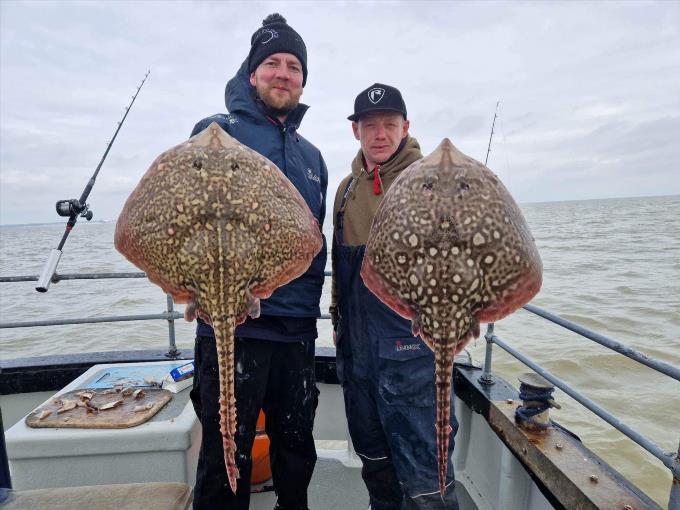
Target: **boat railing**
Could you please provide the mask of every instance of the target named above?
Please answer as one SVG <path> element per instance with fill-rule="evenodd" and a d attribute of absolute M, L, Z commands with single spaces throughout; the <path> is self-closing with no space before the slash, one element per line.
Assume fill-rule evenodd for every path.
<path fill-rule="evenodd" d="M 151 320 L 166 320 L 168 324 L 168 348 L 167 357 L 173 359 L 180 355 L 176 345 L 175 326 L 173 321 L 183 318 L 183 314 L 174 310 L 174 304 L 171 295 L 166 294 L 166 308 L 164 312 L 153 314 L 145 314 L 59 319 L 24 321 L 0 322 L 0 329 L 34 327 L 65 325 L 119 322 Z M 51 280 L 53 284 L 61 281 L 140 278 L 146 278 L 146 272 L 116 272 L 114 273 L 90 273 L 54 274 Z M 39 281 L 40 275 L 25 275 L 23 276 L 0 276 L 0 283 Z M 330 315 L 322 314 L 321 319 L 330 319 Z M 325 272 L 325 276 L 330 276 L 331 272 Z"/>
<path fill-rule="evenodd" d="M 673 479 L 668 509 L 680 509 L 680 443 L 677 452 L 666 452 L 655 443 L 630 427 L 609 412 L 517 350 L 494 334 L 494 324 L 489 324 L 485 334 L 486 346 L 484 366 L 479 379 L 482 384 L 490 385 L 495 382 L 491 373 L 493 346 L 495 344 L 553 384 L 575 400 L 632 440 L 659 460 L 670 470 Z M 680 381 L 680 368 L 660 360 L 652 358 L 613 339 L 531 304 L 522 307 L 529 312 L 597 343 L 664 375 Z M 148 320 L 166 320 L 168 324 L 168 339 L 169 349 L 166 356 L 173 358 L 178 356 L 175 338 L 174 321 L 184 316 L 180 313 L 174 310 L 172 297 L 167 294 L 167 306 L 165 312 L 154 314 L 61 319 L 16 322 L 0 322 L 0 329 L 94 323 Z M 54 274 L 52 283 L 68 280 L 133 278 L 146 278 L 145 272 L 119 272 L 115 273 L 100 273 Z M 38 281 L 39 275 L 0 277 L 0 283 Z M 323 314 L 321 319 L 329 319 L 331 315 Z M 324 276 L 331 276 L 330 272 L 326 271 Z"/>
<path fill-rule="evenodd" d="M 629 438 L 662 462 L 670 471 L 673 478 L 668 509 L 680 510 L 680 441 L 677 452 L 666 452 L 654 442 L 625 424 L 621 420 L 545 369 L 530 358 L 524 355 L 494 334 L 494 323 L 489 323 L 484 337 L 486 341 L 485 360 L 479 380 L 481 384 L 488 385 L 495 384 L 491 371 L 493 344 L 497 345 L 509 354 L 530 368 Z M 534 305 L 526 304 L 524 309 L 559 326 L 598 343 L 675 380 L 680 382 L 680 368 L 659 360 L 654 359 L 615 340 L 591 330 Z"/>

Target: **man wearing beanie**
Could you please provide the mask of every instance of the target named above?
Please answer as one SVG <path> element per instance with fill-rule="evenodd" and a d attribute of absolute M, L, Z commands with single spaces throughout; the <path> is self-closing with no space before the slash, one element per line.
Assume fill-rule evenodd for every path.
<path fill-rule="evenodd" d="M 335 197 L 332 255 L 333 271 L 331 314 L 337 351 L 337 372 L 343 388 L 347 420 L 354 447 L 363 464 L 362 475 L 369 493 L 371 510 L 430 509 L 458 509 L 454 488 L 451 458 L 457 424 L 452 405 L 447 489 L 443 499 L 439 492 L 435 424 L 434 354 L 419 338 L 412 335 L 410 321 L 403 318 L 386 306 L 365 287 L 360 275 L 365 248 L 373 218 L 386 191 L 403 170 L 423 156 L 418 143 L 410 134 L 406 106 L 398 89 L 376 82 L 356 96 L 353 113 L 349 118 L 355 138 L 360 141 L 360 148 L 351 165 L 351 173 L 341 182 Z"/>
<path fill-rule="evenodd" d="M 324 278 L 327 248 L 325 244 L 305 274 L 274 292 L 270 298 L 261 301 L 261 316 L 256 319 L 249 318 L 235 330 L 235 387 L 238 424 L 235 437 L 237 448 L 236 462 L 240 473 L 236 494 L 232 493 L 227 479 L 219 421 L 219 389 L 216 349 L 213 328 L 199 320 L 195 346 L 195 375 L 191 398 L 202 427 L 203 435 L 194 490 L 194 509 L 249 509 L 251 454 L 259 411 L 263 409 L 266 416 L 266 430 L 270 440 L 270 458 L 273 482 L 277 497 L 276 509 L 307 510 L 307 490 L 316 461 L 316 453 L 312 433 L 314 415 L 318 399 L 314 368 L 316 321 L 320 314 L 319 302 Z M 216 122 L 233 137 L 273 161 L 299 191 L 322 228 L 325 212 L 327 169 L 319 150 L 298 133 L 298 127 L 308 107 L 298 102 L 307 79 L 307 54 L 303 38 L 278 14 L 271 14 L 252 36 L 249 54 L 234 77 L 227 83 L 225 97 L 228 114 L 217 114 L 202 120 L 195 125 L 192 136 Z"/>

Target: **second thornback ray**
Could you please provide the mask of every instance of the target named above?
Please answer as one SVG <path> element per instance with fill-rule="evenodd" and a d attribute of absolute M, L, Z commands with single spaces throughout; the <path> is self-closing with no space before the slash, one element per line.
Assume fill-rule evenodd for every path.
<path fill-rule="evenodd" d="M 525 219 L 512 197 L 495 174 L 482 164 L 458 151 L 448 139 L 444 139 L 433 153 L 409 166 L 395 181 L 386 194 L 374 218 L 367 243 L 361 274 L 366 286 L 388 306 L 412 322 L 413 331 L 435 352 L 436 424 L 440 494 L 445 492 L 448 447 L 450 432 L 450 406 L 454 357 L 472 338 L 479 336 L 480 323 L 500 320 L 529 301 L 539 291 L 542 280 L 542 263 Z"/>

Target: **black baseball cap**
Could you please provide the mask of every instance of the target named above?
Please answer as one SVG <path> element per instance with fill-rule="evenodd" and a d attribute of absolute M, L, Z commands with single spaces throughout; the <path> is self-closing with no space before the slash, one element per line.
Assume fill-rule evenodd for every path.
<path fill-rule="evenodd" d="M 359 93 L 354 102 L 354 113 L 348 117 L 348 120 L 357 121 L 365 114 L 373 112 L 392 112 L 401 113 L 406 120 L 407 113 L 405 104 L 400 92 L 397 88 L 388 85 L 375 83 L 371 86 Z"/>

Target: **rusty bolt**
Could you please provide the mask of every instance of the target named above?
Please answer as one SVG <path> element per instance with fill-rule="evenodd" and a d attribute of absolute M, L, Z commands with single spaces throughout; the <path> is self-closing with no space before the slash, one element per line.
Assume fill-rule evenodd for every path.
<path fill-rule="evenodd" d="M 589 476 L 591 482 L 596 483 L 598 482 L 598 479 L 597 475 L 591 474 L 590 477 Z"/>
<path fill-rule="evenodd" d="M 506 400 L 507 404 L 513 404 L 514 402 L 514 400 L 512 399 L 508 399 Z"/>
<path fill-rule="evenodd" d="M 557 450 L 561 450 L 563 449 L 563 445 L 559 443 L 558 442 L 555 446 L 555 447 Z"/>

